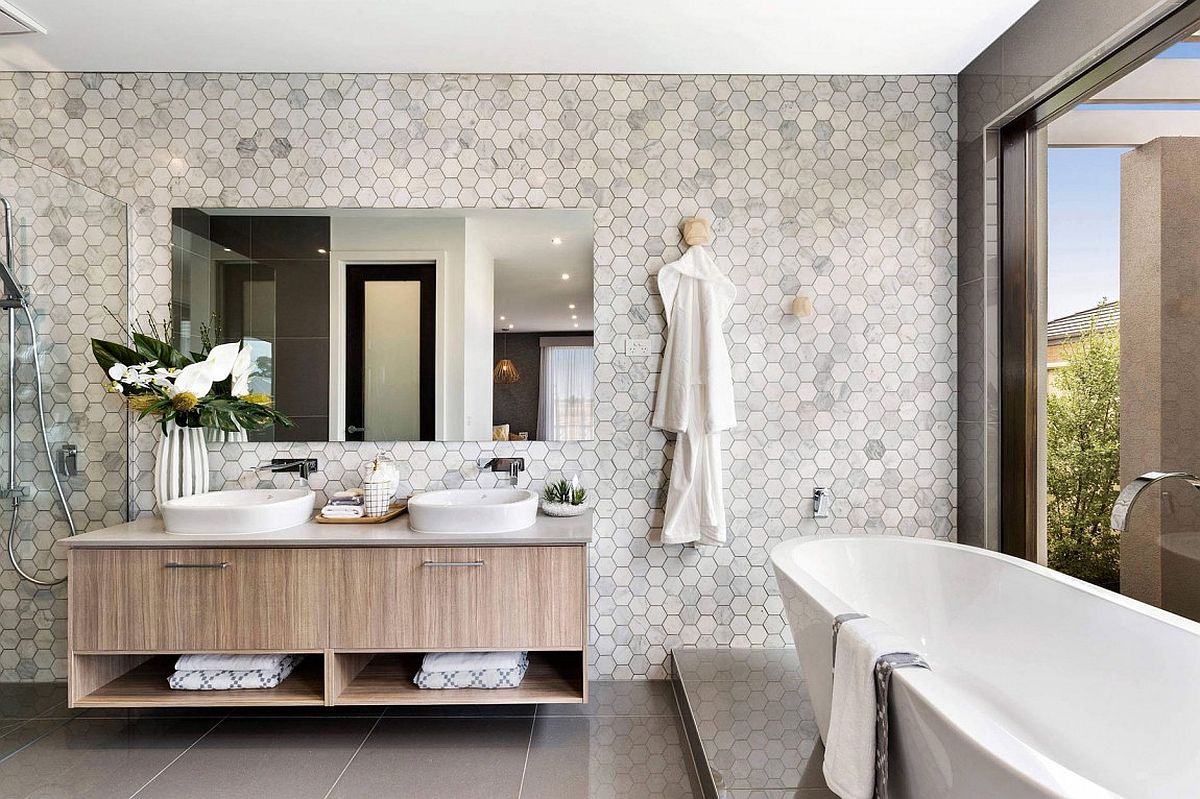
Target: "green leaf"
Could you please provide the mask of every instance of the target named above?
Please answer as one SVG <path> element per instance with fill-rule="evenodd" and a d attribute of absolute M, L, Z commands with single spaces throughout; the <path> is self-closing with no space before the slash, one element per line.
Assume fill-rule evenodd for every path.
<path fill-rule="evenodd" d="M 139 352 L 145 356 L 145 361 L 156 360 L 160 366 L 171 368 L 179 368 L 188 364 L 190 360 L 174 347 L 164 341 L 160 340 L 139 332 L 135 332 L 132 337 Z"/>
<path fill-rule="evenodd" d="M 141 364 L 150 360 L 127 346 L 114 342 L 92 339 L 92 346 L 93 354 L 98 364 L 107 373 L 114 364 L 119 363 L 127 366 Z"/>

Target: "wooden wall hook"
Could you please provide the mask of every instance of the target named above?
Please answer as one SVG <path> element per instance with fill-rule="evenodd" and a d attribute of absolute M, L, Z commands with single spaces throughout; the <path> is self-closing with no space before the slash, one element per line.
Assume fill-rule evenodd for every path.
<path fill-rule="evenodd" d="M 683 236 L 685 243 L 689 246 L 706 245 L 710 243 L 711 237 L 709 223 L 706 219 L 700 218 L 691 218 L 684 221 L 683 226 Z"/>

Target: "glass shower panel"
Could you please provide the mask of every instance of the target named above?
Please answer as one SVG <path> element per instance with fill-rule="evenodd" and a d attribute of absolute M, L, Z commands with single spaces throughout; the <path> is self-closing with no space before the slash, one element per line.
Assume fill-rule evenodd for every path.
<path fill-rule="evenodd" d="M 13 206 L 16 278 L 27 288 L 39 339 L 50 455 L 58 464 L 63 445 L 77 446 L 75 474 L 60 477 L 72 516 L 80 532 L 124 522 L 128 505 L 128 418 L 122 401 L 105 395 L 104 376 L 91 357 L 90 338 L 128 340 L 128 286 L 127 208 L 124 203 L 42 168 L 0 152 L 0 192 Z M 36 386 L 29 331 L 22 313 L 17 318 L 15 377 L 16 435 L 16 478 L 27 498 L 21 502 L 16 528 L 16 554 L 24 569 L 44 581 L 65 575 L 65 551 L 54 543 L 70 532 L 57 496 L 38 422 Z M 5 556 L 0 559 L 0 682 L 65 679 L 66 586 L 43 589 L 21 581 Z M 8 452 L 0 453 L 0 485 L 8 485 Z M 8 536 L 11 512 L 6 501 L 0 514 L 0 530 Z M 0 401 L 0 431 L 7 431 L 9 398 Z M 7 340 L 0 343 L 0 359 L 7 360 Z M 0 322 L 0 338 L 7 337 L 7 325 Z M 0 380 L 0 392 L 7 394 L 7 382 Z M 7 450 L 7 441 L 0 437 L 0 448 Z"/>

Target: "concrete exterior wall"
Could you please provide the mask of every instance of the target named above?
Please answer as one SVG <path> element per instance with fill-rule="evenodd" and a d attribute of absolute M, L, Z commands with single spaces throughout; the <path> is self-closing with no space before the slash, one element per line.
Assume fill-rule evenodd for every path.
<path fill-rule="evenodd" d="M 1200 146 L 1200 138 L 1159 138 L 1121 157 L 1121 404 L 1121 480 L 1123 484 L 1150 470 L 1196 470 L 1200 460 L 1200 423 L 1196 417 L 1196 399 L 1200 394 L 1200 283 Z M 1166 482 L 1144 493 L 1121 540 L 1121 593 L 1194 618 L 1200 617 L 1200 563 L 1192 554 L 1200 525 L 1200 503 L 1183 483 Z"/>

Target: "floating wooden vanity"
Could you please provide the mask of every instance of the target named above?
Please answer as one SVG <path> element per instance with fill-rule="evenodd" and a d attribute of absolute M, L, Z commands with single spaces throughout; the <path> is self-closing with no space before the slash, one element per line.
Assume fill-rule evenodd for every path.
<path fill-rule="evenodd" d="M 497 535 L 432 535 L 411 532 L 406 516 L 384 525 L 304 525 L 274 533 L 238 536 L 176 536 L 165 533 L 160 519 L 145 519 L 67 539 L 69 579 L 69 699 L 72 707 L 545 703 L 587 702 L 588 567 L 591 515 L 570 519 L 542 517 L 528 530 Z M 176 691 L 166 685 L 177 655 L 189 653 L 308 653 L 303 664 L 277 688 L 224 691 Z M 420 690 L 412 682 L 424 652 L 455 650 L 529 650 L 530 667 L 518 689 Z"/>

